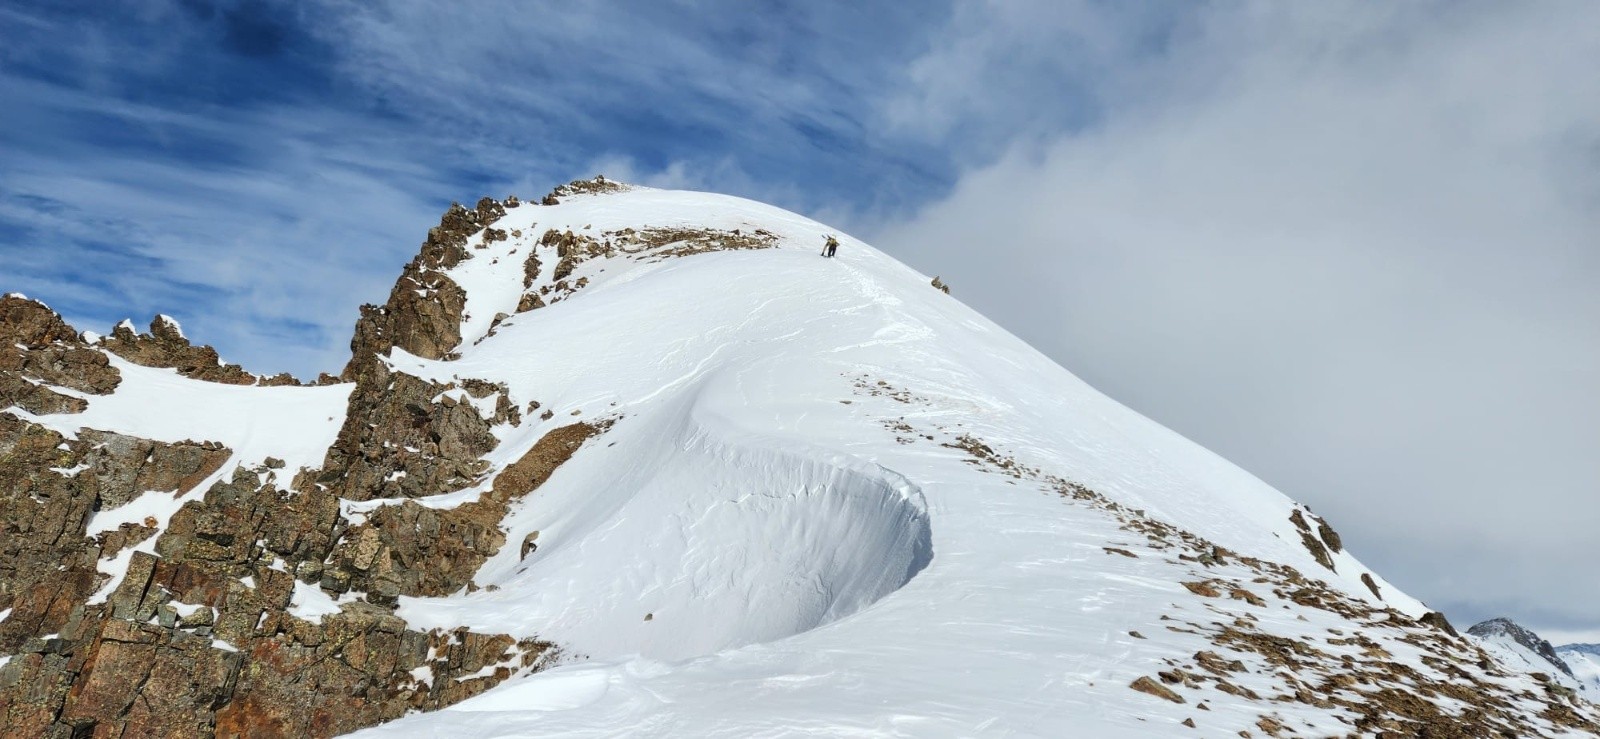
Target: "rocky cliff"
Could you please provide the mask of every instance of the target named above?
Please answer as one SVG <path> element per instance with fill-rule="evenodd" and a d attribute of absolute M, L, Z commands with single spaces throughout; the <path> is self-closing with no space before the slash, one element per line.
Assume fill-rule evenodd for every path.
<path fill-rule="evenodd" d="M 498 523 L 512 502 L 534 490 L 602 425 L 581 422 L 554 427 L 532 451 L 493 479 L 493 490 L 477 502 L 442 511 L 405 499 L 458 490 L 483 479 L 496 425 L 520 425 L 524 416 L 492 382 L 434 383 L 391 370 L 384 359 L 394 347 L 422 357 L 445 358 L 457 345 L 464 293 L 440 272 L 466 258 L 465 241 L 519 202 L 483 199 L 474 210 L 452 205 L 404 270 L 385 306 L 363 306 L 343 379 L 350 389 L 342 427 L 320 467 L 291 470 L 272 457 L 246 460 L 215 439 L 159 441 L 89 427 L 65 435 L 36 423 L 40 416 L 79 413 L 120 386 L 116 359 L 208 383 L 269 387 L 304 385 L 290 376 L 260 377 L 221 360 L 214 348 L 192 345 L 174 320 L 159 315 L 142 335 L 125 321 L 104 337 L 78 332 L 45 305 L 14 294 L 0 299 L 0 436 L 0 722 L 7 736 L 73 737 L 330 736 L 475 695 L 511 675 L 547 664 L 558 651 L 546 642 L 464 630 L 416 629 L 392 613 L 398 595 L 439 595 L 469 588 L 478 565 L 507 544 Z M 177 510 L 139 517 L 139 499 L 167 494 Z M 340 500 L 402 500 L 358 516 L 341 511 Z M 296 602 L 326 602 L 321 611 Z M 315 385 L 340 383 L 326 374 Z"/>

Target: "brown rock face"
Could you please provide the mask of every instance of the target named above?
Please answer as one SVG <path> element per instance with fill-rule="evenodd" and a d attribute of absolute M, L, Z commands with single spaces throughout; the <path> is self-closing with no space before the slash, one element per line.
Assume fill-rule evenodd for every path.
<path fill-rule="evenodd" d="M 457 386 L 434 383 L 391 369 L 380 359 L 396 347 L 429 359 L 448 359 L 461 341 L 460 328 L 466 293 L 443 273 L 471 256 L 465 247 L 470 237 L 504 215 L 506 206 L 486 197 L 471 210 L 454 203 L 430 232 L 417 257 L 408 264 L 384 306 L 363 306 L 352 341 L 352 357 L 342 376 L 356 383 L 349 402 L 345 424 L 327 456 L 318 481 L 338 496 L 355 500 L 424 496 L 458 490 L 475 483 L 487 469 L 481 458 L 498 443 L 489 429 L 497 423 L 521 424 L 520 414 L 500 388 L 468 379 L 461 386 L 476 399 L 500 392 L 494 415 L 486 419 L 471 405 L 446 394 Z M 524 267 L 537 273 L 536 259 Z"/>
<path fill-rule="evenodd" d="M 74 610 L 104 580 L 95 563 L 149 537 L 155 529 L 138 524 L 126 524 L 93 540 L 86 537 L 88 521 L 96 511 L 118 508 L 145 490 L 187 492 L 220 467 L 230 454 L 219 445 L 191 443 L 166 444 L 85 429 L 75 442 L 9 414 L 0 413 L 0 610 L 13 609 L 11 616 L 0 623 L 0 652 L 21 645 L 31 634 L 58 631 L 68 622 Z"/>
<path fill-rule="evenodd" d="M 363 305 L 351 344 L 352 358 L 342 373 L 346 381 L 359 381 L 378 364 L 376 356 L 386 356 L 394 346 L 427 359 L 444 359 L 461 343 L 460 325 L 465 304 L 465 291 L 442 272 L 472 257 L 466 248 L 467 240 L 505 215 L 505 206 L 490 198 L 482 198 L 472 211 L 454 202 L 441 218 L 440 225 L 431 229 L 417 257 L 407 264 L 384 306 Z M 503 232 L 497 232 L 497 238 L 504 238 Z"/>
<path fill-rule="evenodd" d="M 498 444 L 490 429 L 494 422 L 520 422 L 520 413 L 484 419 L 472 405 L 443 394 L 456 388 L 423 380 L 375 365 L 365 374 L 351 394 L 345 425 L 328 453 L 320 480 L 339 496 L 356 500 L 420 496 L 455 491 L 473 484 L 487 469 L 481 458 Z"/>
<path fill-rule="evenodd" d="M 396 346 L 425 357 L 446 358 L 457 344 L 464 294 L 441 273 L 466 257 L 466 239 L 504 214 L 504 205 L 486 198 L 473 210 L 452 206 L 382 308 L 367 306 L 358 325 L 345 381 L 354 381 L 346 423 L 320 470 L 285 470 L 282 460 L 268 459 L 257 469 L 226 469 L 232 452 L 206 440 L 166 443 L 87 428 L 73 440 L 0 411 L 0 609 L 10 611 L 0 627 L 0 726 L 5 736 L 319 737 L 345 733 L 414 711 L 439 708 L 475 695 L 520 671 L 539 669 L 557 655 L 551 644 L 504 635 L 416 630 L 391 613 L 398 594 L 443 595 L 469 585 L 481 564 L 506 544 L 501 522 L 513 501 L 534 489 L 604 424 L 577 424 L 552 430 L 477 501 L 442 511 L 407 502 L 379 508 L 355 523 L 340 515 L 340 499 L 405 498 L 454 491 L 484 480 L 497 424 L 522 424 L 522 410 L 503 385 L 471 379 L 439 384 L 390 370 L 377 358 Z M 105 394 L 121 382 L 105 351 L 147 366 L 172 367 L 194 379 L 242 384 L 298 385 L 291 375 L 261 378 L 218 362 L 214 349 L 190 344 L 172 323 L 158 317 L 146 335 L 121 326 L 99 346 L 89 344 L 48 308 L 18 296 L 0 300 L 0 410 L 15 405 L 34 413 L 72 412 L 86 407 L 73 393 Z M 126 506 L 141 496 L 173 496 L 182 505 L 168 517 L 144 516 L 88 536 L 94 515 Z M 307 619 L 292 613 L 296 590 L 354 594 L 336 614 Z M 120 554 L 127 570 L 116 583 L 100 569 Z M 532 258 L 524 266 L 531 281 L 539 266 Z"/>
<path fill-rule="evenodd" d="M 148 334 L 137 334 L 126 324 L 119 324 L 102 343 L 106 349 L 133 363 L 150 367 L 173 368 L 186 377 L 225 384 L 248 385 L 256 384 L 258 378 L 238 365 L 222 363 L 216 350 L 207 345 L 194 346 L 180 332 L 176 324 L 160 315 L 151 321 Z"/>
<path fill-rule="evenodd" d="M 88 643 L 83 663 L 78 669 L 80 677 L 69 690 L 57 723 L 72 727 L 75 732 L 110 729 L 126 736 L 210 737 L 210 722 L 204 717 L 212 705 L 226 702 L 241 662 L 239 655 L 214 649 L 209 639 L 157 626 L 115 619 L 98 622 L 99 630 Z M 140 686 L 136 692 L 128 686 Z"/>
<path fill-rule="evenodd" d="M 157 533 L 153 519 L 88 539 L 85 527 L 96 508 L 146 489 L 184 492 L 218 468 L 229 452 L 211 443 L 169 444 L 86 430 L 76 442 L 7 414 L 0 416 L 0 609 L 12 609 L 0 626 L 0 653 L 14 656 L 0 671 L 0 725 L 16 736 L 329 736 L 465 699 L 554 656 L 549 644 L 497 635 L 416 631 L 381 606 L 358 602 L 313 622 L 288 611 L 296 590 L 326 579 L 325 570 L 344 566 L 343 545 L 357 549 L 370 599 L 382 601 L 384 557 L 436 579 L 466 578 L 503 542 L 498 518 L 485 512 L 439 512 L 475 522 L 485 535 L 464 540 L 450 524 L 435 530 L 352 526 L 339 515 L 338 499 L 301 474 L 298 492 L 281 489 L 273 468 L 240 469 L 181 506 L 154 541 L 155 555 L 135 551 L 125 576 L 101 603 L 88 602 L 108 578 L 97 571 L 98 560 Z M 562 429 L 549 435 L 516 478 L 518 486 L 542 480 L 587 436 Z M 492 491 L 481 507 L 504 511 L 506 498 Z"/>
<path fill-rule="evenodd" d="M 0 409 L 18 406 L 33 414 L 70 413 L 80 412 L 88 406 L 85 401 L 53 390 L 50 386 L 99 395 L 111 393 L 121 381 L 120 376 L 102 353 L 89 346 L 60 316 L 41 303 L 14 295 L 0 297 Z"/>
<path fill-rule="evenodd" d="M 8 294 L 0 298 L 0 339 L 8 345 L 23 344 L 30 348 L 40 348 L 57 344 L 81 345 L 82 341 L 77 332 L 57 314 L 42 303 L 14 294 Z"/>
<path fill-rule="evenodd" d="M 1418 619 L 1419 623 L 1439 629 L 1453 636 L 1460 636 L 1455 629 L 1441 612 L 1431 611 L 1426 613 Z"/>
<path fill-rule="evenodd" d="M 90 468 L 83 473 L 93 480 L 99 497 L 97 507 L 107 509 L 119 507 L 144 491 L 187 493 L 221 467 L 231 454 L 224 446 L 213 442 L 182 442 L 167 444 L 114 433 L 84 429 L 78 436 L 92 447 L 81 462 Z"/>
<path fill-rule="evenodd" d="M 349 529 L 329 560 L 334 564 L 324 573 L 322 584 L 329 589 L 367 591 L 369 599 L 389 603 L 397 596 L 444 596 L 468 586 L 477 570 L 505 544 L 505 533 L 499 526 L 513 502 L 537 488 L 590 437 L 604 430 L 605 424 L 576 423 L 553 430 L 540 439 L 521 459 L 509 466 L 495 478 L 492 489 L 477 500 L 446 510 L 431 509 L 409 501 L 380 508 L 371 514 L 367 523 Z"/>
<path fill-rule="evenodd" d="M 1175 703 L 1185 703 L 1186 701 L 1183 697 L 1171 689 L 1153 680 L 1147 676 L 1142 676 L 1131 683 L 1130 688 Z"/>
<path fill-rule="evenodd" d="M 1312 530 L 1301 510 L 1297 508 L 1290 516 L 1290 521 L 1295 524 L 1301 535 L 1303 545 L 1318 563 L 1329 570 L 1335 570 L 1335 566 L 1328 548 L 1324 543 Z M 1323 526 L 1331 533 L 1331 527 L 1327 527 L 1324 521 Z M 1334 551 L 1339 551 L 1336 547 Z"/>
<path fill-rule="evenodd" d="M 30 413 L 37 415 L 80 413 L 88 407 L 88 403 L 82 399 L 64 395 L 45 386 L 30 382 L 16 373 L 0 370 L 0 407 L 18 407 Z"/>

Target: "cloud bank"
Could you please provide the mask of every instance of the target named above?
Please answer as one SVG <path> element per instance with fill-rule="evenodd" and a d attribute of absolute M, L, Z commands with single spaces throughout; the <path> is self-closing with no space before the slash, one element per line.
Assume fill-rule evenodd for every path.
<path fill-rule="evenodd" d="M 1218 4 L 1151 31 L 1165 39 L 1159 53 L 1128 55 L 1112 43 L 1072 84 L 1090 84 L 1101 115 L 1084 128 L 1016 140 L 998 160 L 963 174 L 951 195 L 881 232 L 880 241 L 953 284 L 957 293 L 1105 391 L 1207 445 L 1316 508 L 1344 529 L 1351 547 L 1408 590 L 1468 621 L 1507 612 L 1548 630 L 1592 630 L 1600 610 L 1600 581 L 1582 547 L 1600 528 L 1600 314 L 1600 77 L 1592 69 L 1600 54 L 1600 7 L 1587 4 L 1474 4 L 1381 6 L 1321 4 Z M 975 34 L 989 49 L 950 45 L 915 64 L 921 68 L 967 67 L 966 76 L 940 75 L 900 103 L 945 109 L 942 100 L 969 99 L 975 108 L 1006 108 L 1007 99 L 988 105 L 989 79 L 1012 74 L 1004 53 L 1029 24 L 1002 18 Z M 1050 84 L 1041 78 L 1011 85 L 1036 91 Z"/>

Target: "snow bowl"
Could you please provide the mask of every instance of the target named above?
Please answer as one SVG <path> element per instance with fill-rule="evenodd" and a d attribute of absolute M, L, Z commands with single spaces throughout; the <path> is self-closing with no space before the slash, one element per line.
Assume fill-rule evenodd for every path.
<path fill-rule="evenodd" d="M 543 611 L 541 635 L 587 656 L 599 658 L 639 655 L 652 659 L 678 660 L 791 636 L 849 616 L 902 587 L 932 561 L 932 534 L 921 491 L 896 473 L 866 462 L 780 452 L 769 446 L 723 443 L 700 433 L 643 478 L 589 499 L 591 515 L 576 515 L 567 531 L 552 530 L 530 564 L 525 585 L 508 583 L 508 591 L 534 590 L 523 618 Z"/>

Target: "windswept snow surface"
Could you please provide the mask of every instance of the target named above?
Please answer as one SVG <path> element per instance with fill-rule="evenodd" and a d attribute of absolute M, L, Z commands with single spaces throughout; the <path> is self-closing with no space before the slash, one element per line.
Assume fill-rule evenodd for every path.
<path fill-rule="evenodd" d="M 511 209 L 494 227 L 521 235 L 483 246 L 450 274 L 468 292 L 460 359 L 432 362 L 396 352 L 395 368 L 430 379 L 481 378 L 506 383 L 519 406 L 536 400 L 555 417 L 502 428 L 496 465 L 515 460 L 552 428 L 579 420 L 617 419 L 611 430 L 591 440 L 507 518 L 508 545 L 478 572 L 479 591 L 442 598 L 402 598 L 399 614 L 415 625 L 536 636 L 561 645 L 567 664 L 513 680 L 454 707 L 366 730 L 361 736 L 613 736 L 936 735 L 1143 736 L 1185 731 L 1176 721 L 1195 717 L 1202 733 L 1252 726 L 1262 708 L 1221 695 L 1204 713 L 1128 690 L 1130 679 L 1165 668 L 1160 659 L 1208 648 L 1204 638 L 1162 630 L 1158 617 L 1177 612 L 1210 615 L 1176 580 L 1173 564 L 1158 557 L 1109 557 L 1102 547 L 1143 538 L 1035 483 L 982 470 L 949 444 L 967 433 L 1026 464 L 1077 483 L 1241 553 L 1294 566 L 1360 599 L 1377 602 L 1358 578 L 1369 571 L 1347 553 L 1335 554 L 1336 574 L 1315 563 L 1290 520 L 1292 501 L 1233 465 L 1104 396 L 900 263 L 844 234 L 835 260 L 818 256 L 827 227 L 782 210 L 730 196 L 639 189 Z M 590 281 L 572 296 L 489 327 L 495 313 L 515 314 L 528 250 L 538 248 L 542 267 L 535 289 L 549 282 L 556 255 L 534 243 L 549 228 L 602 238 L 607 230 L 666 226 L 765 229 L 780 237 L 776 249 L 716 252 L 652 262 L 619 257 L 584 261 L 570 278 Z M 1262 623 L 1307 631 L 1349 625 L 1326 611 L 1307 610 L 1309 622 L 1275 607 L 1257 609 Z M 1296 727 L 1316 735 L 1348 731 L 1326 712 L 1296 718 Z M 1416 616 L 1425 609 L 1374 575 L 1389 604 Z M 537 530 L 537 549 L 522 560 L 517 543 Z"/>
<path fill-rule="evenodd" d="M 123 378 L 113 394 L 101 396 L 78 393 L 61 387 L 53 390 L 86 400 L 90 405 L 83 413 L 34 416 L 18 408 L 9 411 L 74 439 L 80 427 L 109 431 L 170 443 L 188 440 L 220 442 L 234 453 L 233 462 L 253 467 L 270 456 L 283 460 L 290 475 L 301 467 L 318 468 L 344 421 L 351 385 L 265 387 L 224 384 L 186 378 L 173 369 L 143 367 L 108 353 L 107 357 Z M 231 473 L 233 463 L 224 470 Z"/>

